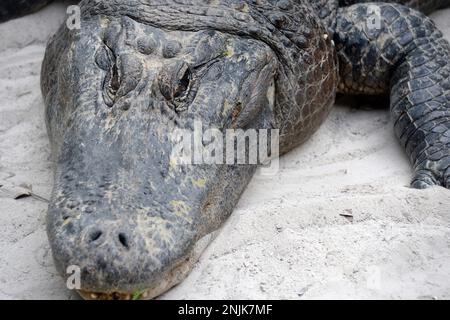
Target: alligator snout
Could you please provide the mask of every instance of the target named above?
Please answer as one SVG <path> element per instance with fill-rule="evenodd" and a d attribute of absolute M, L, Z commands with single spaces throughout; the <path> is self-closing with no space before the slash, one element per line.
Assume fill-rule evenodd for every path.
<path fill-rule="evenodd" d="M 156 296 L 173 286 L 178 278 L 186 275 L 177 271 L 177 267 L 189 260 L 196 242 L 196 234 L 190 229 L 169 220 L 157 217 L 152 217 L 149 212 L 136 210 L 118 215 L 114 215 L 105 212 L 100 208 L 91 213 L 82 213 L 69 217 L 61 218 L 62 212 L 61 206 L 56 206 L 49 209 L 49 221 L 48 228 L 54 256 L 57 267 L 63 275 L 70 276 L 66 272 L 72 267 L 76 267 L 81 273 L 81 291 L 98 294 L 125 295 L 146 291 L 149 298 Z M 168 211 L 167 216 L 174 214 Z"/>

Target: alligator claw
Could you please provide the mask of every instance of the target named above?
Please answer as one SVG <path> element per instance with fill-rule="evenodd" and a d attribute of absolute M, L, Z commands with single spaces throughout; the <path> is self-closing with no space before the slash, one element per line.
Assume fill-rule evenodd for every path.
<path fill-rule="evenodd" d="M 435 186 L 441 186 L 450 189 L 450 165 L 445 169 L 440 169 L 440 165 L 436 165 L 437 169 L 432 169 L 424 168 L 416 169 L 414 177 L 411 183 L 412 188 L 420 189 L 424 189 L 429 188 Z"/>

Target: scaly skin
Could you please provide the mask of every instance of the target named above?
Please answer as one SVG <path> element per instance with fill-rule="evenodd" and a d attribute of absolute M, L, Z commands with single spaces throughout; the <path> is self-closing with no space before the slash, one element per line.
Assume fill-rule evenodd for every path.
<path fill-rule="evenodd" d="M 412 182 L 412 187 L 423 188 L 438 185 L 450 189 L 450 46 L 431 20 L 419 12 L 404 6 L 389 4 L 371 5 L 379 8 L 381 15 L 381 29 L 367 29 L 368 5 L 358 4 L 338 10 L 335 38 L 340 62 L 340 79 L 339 90 L 346 93 L 357 94 L 390 94 L 391 111 L 396 135 L 405 149 L 413 165 L 415 172 Z M 444 0 L 437 5 L 442 6 Z M 427 3 L 422 2 L 423 7 Z"/>
<path fill-rule="evenodd" d="M 412 185 L 419 188 L 435 185 L 449 187 L 450 141 L 450 95 L 449 66 L 450 48 L 430 19 L 418 12 L 395 3 L 399 2 L 425 12 L 448 5 L 448 0 L 375 2 L 338 0 L 271 0 L 251 1 L 223 0 L 210 1 L 190 0 L 87 0 L 82 2 L 82 30 L 70 31 L 63 26 L 48 45 L 42 72 L 42 91 L 45 99 L 47 124 L 56 164 L 54 189 L 48 213 L 48 233 L 57 269 L 64 275 L 68 266 L 77 264 L 82 270 L 81 295 L 86 298 L 100 299 L 129 298 L 138 291 L 141 298 L 151 298 L 167 290 L 185 277 L 214 232 L 230 214 L 254 172 L 256 166 L 198 165 L 175 166 L 170 156 L 175 144 L 169 137 L 176 128 L 192 128 L 195 119 L 202 120 L 204 127 L 224 128 L 280 128 L 280 150 L 283 154 L 305 141 L 325 119 L 333 103 L 337 91 L 353 94 L 389 94 L 396 132 L 412 161 L 416 172 Z M 375 29 L 368 26 L 374 8 L 379 9 L 380 27 Z M 183 102 L 176 98 L 181 93 L 187 98 Z"/>

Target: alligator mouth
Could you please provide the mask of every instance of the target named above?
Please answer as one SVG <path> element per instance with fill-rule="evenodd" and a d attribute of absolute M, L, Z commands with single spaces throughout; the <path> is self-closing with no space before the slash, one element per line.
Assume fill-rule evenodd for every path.
<path fill-rule="evenodd" d="M 137 290 L 134 292 L 121 292 L 117 291 L 107 292 L 100 292 L 84 290 L 77 290 L 78 294 L 85 300 L 149 300 L 159 296 L 178 284 L 184 280 L 193 268 L 195 264 L 199 259 L 201 255 L 208 246 L 215 238 L 220 231 L 216 230 L 204 236 L 199 240 L 196 243 L 190 253 L 187 254 L 186 257 L 176 264 L 174 266 L 163 278 L 156 286 L 141 290 Z"/>

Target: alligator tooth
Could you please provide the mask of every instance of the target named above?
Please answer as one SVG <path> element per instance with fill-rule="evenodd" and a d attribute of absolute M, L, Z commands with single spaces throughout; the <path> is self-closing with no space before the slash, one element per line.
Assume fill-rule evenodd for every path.
<path fill-rule="evenodd" d="M 323 37 L 326 41 L 327 40 L 329 36 L 327 35 L 329 34 L 324 34 Z"/>

